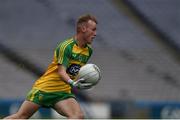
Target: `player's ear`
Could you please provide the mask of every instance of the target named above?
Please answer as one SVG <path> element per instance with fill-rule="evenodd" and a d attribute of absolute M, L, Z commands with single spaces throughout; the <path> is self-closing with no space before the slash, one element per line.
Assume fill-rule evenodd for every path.
<path fill-rule="evenodd" d="M 82 32 L 86 32 L 86 28 L 87 29 L 85 24 L 82 24 L 81 27 Z"/>

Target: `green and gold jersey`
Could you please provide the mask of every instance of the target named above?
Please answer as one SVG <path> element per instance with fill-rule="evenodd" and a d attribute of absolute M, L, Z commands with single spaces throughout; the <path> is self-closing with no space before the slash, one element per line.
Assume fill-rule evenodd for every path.
<path fill-rule="evenodd" d="M 57 48 L 55 50 L 53 60 L 51 64 L 49 65 L 47 70 L 35 83 L 33 87 L 35 89 L 41 90 L 47 92 L 54 92 L 59 91 L 70 92 L 71 90 L 71 89 L 70 85 L 63 81 L 58 73 L 58 64 L 59 64 L 63 65 L 66 69 L 66 71 L 70 77 L 71 79 L 75 80 L 76 77 L 81 66 L 82 66 L 87 63 L 92 53 L 92 49 L 89 45 L 85 45 L 87 46 L 83 48 L 78 47 L 77 43 L 75 42 L 77 41 L 72 38 L 71 38 L 59 44 Z"/>

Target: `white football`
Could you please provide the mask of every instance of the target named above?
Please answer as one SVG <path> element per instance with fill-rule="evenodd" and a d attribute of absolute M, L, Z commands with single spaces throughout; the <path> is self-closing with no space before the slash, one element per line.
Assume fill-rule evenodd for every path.
<path fill-rule="evenodd" d="M 79 71 L 78 76 L 78 78 L 82 78 L 86 79 L 82 82 L 87 83 L 92 83 L 92 86 L 97 84 L 101 78 L 101 75 L 100 70 L 97 65 L 93 64 L 87 64 L 83 66 L 82 66 Z"/>

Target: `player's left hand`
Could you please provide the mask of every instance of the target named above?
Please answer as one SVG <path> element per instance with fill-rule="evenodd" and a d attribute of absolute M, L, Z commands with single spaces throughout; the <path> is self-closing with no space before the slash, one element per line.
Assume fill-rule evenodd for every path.
<path fill-rule="evenodd" d="M 83 78 L 81 78 L 79 79 L 73 83 L 73 86 L 79 89 L 89 89 L 93 86 L 92 85 L 91 83 L 85 83 L 84 80 L 86 79 Z"/>

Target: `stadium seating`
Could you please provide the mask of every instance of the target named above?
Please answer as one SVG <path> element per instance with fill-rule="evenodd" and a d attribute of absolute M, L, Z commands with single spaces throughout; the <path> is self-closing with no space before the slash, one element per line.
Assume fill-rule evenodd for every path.
<path fill-rule="evenodd" d="M 167 0 L 154 0 L 148 1 L 140 0 L 136 1 L 132 0 L 128 0 L 136 7 L 151 21 L 158 26 L 159 30 L 160 28 L 161 30 L 172 38 L 176 44 L 180 45 L 179 38 L 180 40 L 180 37 L 179 32 L 178 32 L 180 28 L 179 28 L 178 13 L 180 1 L 176 0 L 171 1 Z"/>

